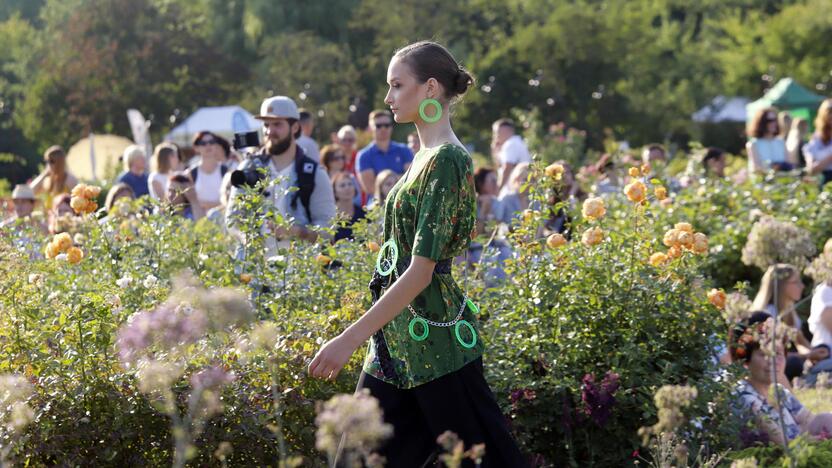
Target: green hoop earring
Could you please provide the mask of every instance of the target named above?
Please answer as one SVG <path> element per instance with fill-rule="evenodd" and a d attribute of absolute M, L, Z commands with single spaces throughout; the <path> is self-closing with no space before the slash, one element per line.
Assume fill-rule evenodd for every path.
<path fill-rule="evenodd" d="M 440 103 L 436 99 L 428 98 L 423 100 L 420 104 L 419 109 L 419 115 L 422 120 L 428 123 L 434 123 L 440 120 L 442 116 L 442 107 Z M 432 105 L 436 108 L 436 112 L 433 117 L 429 117 L 425 114 L 425 110 L 428 105 Z"/>

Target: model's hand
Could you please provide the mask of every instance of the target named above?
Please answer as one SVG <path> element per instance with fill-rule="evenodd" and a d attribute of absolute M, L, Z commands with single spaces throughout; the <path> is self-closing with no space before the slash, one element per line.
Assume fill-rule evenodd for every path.
<path fill-rule="evenodd" d="M 358 346 L 351 342 L 342 334 L 326 343 L 320 349 L 308 367 L 308 372 L 312 377 L 326 379 L 334 380 L 349 360 Z"/>

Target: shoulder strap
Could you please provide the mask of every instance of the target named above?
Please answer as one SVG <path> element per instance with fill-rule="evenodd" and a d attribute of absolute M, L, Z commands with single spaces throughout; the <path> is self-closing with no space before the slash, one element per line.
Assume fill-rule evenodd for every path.
<path fill-rule="evenodd" d="M 311 197 L 315 187 L 315 176 L 319 165 L 312 159 L 307 157 L 298 145 L 295 160 L 296 181 L 298 189 L 293 195 L 291 202 L 292 209 L 296 209 L 298 200 L 302 203 L 310 223 L 312 219 L 310 208 Z"/>

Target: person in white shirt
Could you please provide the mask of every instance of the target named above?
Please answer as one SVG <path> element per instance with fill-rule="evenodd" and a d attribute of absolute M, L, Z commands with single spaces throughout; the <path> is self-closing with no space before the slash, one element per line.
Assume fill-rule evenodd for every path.
<path fill-rule="evenodd" d="M 169 142 L 161 143 L 155 147 L 151 162 L 152 171 L 148 178 L 148 190 L 151 197 L 156 200 L 164 200 L 168 191 L 169 177 L 171 174 L 180 170 L 180 160 L 178 147 L 174 144 Z"/>
<path fill-rule="evenodd" d="M 510 119 L 504 118 L 496 121 L 492 126 L 492 131 L 493 135 L 491 147 L 495 165 L 498 169 L 498 186 L 502 192 L 507 183 L 510 175 L 517 164 L 524 163 L 531 163 L 532 159 L 526 144 L 520 135 L 515 134 L 515 123 Z"/>
<path fill-rule="evenodd" d="M 808 322 L 809 328 L 813 336 L 811 343 L 813 347 L 821 345 L 832 347 L 832 285 L 827 281 L 819 285 L 815 288 L 811 304 L 811 310 Z"/>
<path fill-rule="evenodd" d="M 196 134 L 193 146 L 200 158 L 198 165 L 192 166 L 189 170 L 190 177 L 194 184 L 194 189 L 199 205 L 206 211 L 220 205 L 220 188 L 223 177 L 228 170 L 222 162 L 225 158 L 224 148 L 228 143 L 224 141 L 220 141 L 220 137 L 210 132 L 202 131 Z"/>
<path fill-rule="evenodd" d="M 320 156 L 319 147 L 312 137 L 315 123 L 311 112 L 305 109 L 299 109 L 299 115 L 300 117 L 299 122 L 301 129 L 301 135 L 296 141 L 297 145 L 301 147 L 305 154 L 316 162 L 320 162 Z"/>

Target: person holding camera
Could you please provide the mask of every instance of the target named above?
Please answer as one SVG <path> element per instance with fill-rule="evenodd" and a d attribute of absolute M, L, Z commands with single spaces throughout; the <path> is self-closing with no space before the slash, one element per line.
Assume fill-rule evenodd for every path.
<path fill-rule="evenodd" d="M 282 216 L 293 219 L 293 225 L 288 229 L 271 225 L 267 227 L 267 247 L 271 255 L 279 244 L 286 245 L 291 238 L 314 242 L 319 234 L 309 227 L 313 226 L 324 227 L 330 225 L 335 215 L 336 207 L 331 184 L 325 168 L 306 155 L 296 141 L 301 133 L 299 121 L 300 116 L 296 103 L 290 98 L 283 96 L 275 96 L 263 100 L 259 114 L 254 117 L 263 122 L 265 143 L 247 158 L 231 176 L 232 190 L 232 200 L 228 209 L 231 214 L 234 209 L 234 199 L 243 185 L 253 186 L 262 177 L 257 168 L 263 167 L 268 168 L 268 186 L 265 192 L 267 199 Z M 289 194 L 292 187 L 298 188 Z"/>

